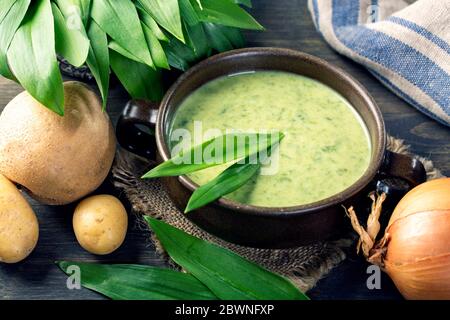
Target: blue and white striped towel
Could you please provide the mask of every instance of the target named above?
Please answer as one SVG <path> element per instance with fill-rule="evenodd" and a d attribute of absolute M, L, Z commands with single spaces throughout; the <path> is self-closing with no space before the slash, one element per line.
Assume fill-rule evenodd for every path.
<path fill-rule="evenodd" d="M 420 0 L 416 1 L 394 0 L 309 0 L 308 6 L 316 27 L 331 46 L 340 53 L 367 67 L 370 72 L 392 91 L 422 112 L 450 127 L 450 0 Z"/>

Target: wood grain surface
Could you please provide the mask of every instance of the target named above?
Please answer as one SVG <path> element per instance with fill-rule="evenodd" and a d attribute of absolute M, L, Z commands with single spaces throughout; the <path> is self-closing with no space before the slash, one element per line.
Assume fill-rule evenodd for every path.
<path fill-rule="evenodd" d="M 373 96 L 383 113 L 388 133 L 403 140 L 411 146 L 411 152 L 430 158 L 446 175 L 450 175 L 450 129 L 425 116 L 389 91 L 373 78 L 365 69 L 334 52 L 323 40 L 315 30 L 306 7 L 306 0 L 281 0 L 277 1 L 257 0 L 251 12 L 266 28 L 266 32 L 246 32 L 247 46 L 273 46 L 297 49 L 320 57 L 344 69 L 361 82 Z M 77 244 L 72 230 L 71 221 L 74 205 L 59 207 L 44 206 L 30 199 L 40 221 L 40 238 L 37 248 L 24 262 L 14 265 L 0 264 L 0 299 L 101 299 L 101 296 L 86 289 L 70 290 L 66 288 L 66 277 L 54 264 L 54 260 L 96 261 L 122 263 L 138 263 L 163 266 L 164 262 L 158 257 L 148 239 L 149 231 L 141 230 L 132 216 L 128 235 L 124 244 L 116 253 L 102 257 L 96 257 L 86 252 Z M 318 284 L 309 294 L 314 299 L 399 299 L 401 297 L 387 276 L 382 276 L 382 290 L 367 290 L 366 281 L 368 276 L 366 272 L 367 264 L 359 257 L 350 252 L 347 260 L 332 271 L 330 275 L 322 280 Z M 126 93 L 119 85 L 114 84 L 111 89 L 108 104 L 108 111 L 114 124 L 128 98 Z M 0 77 L 0 110 L 17 94 L 23 90 L 18 85 Z M 97 192 L 112 192 L 111 186 L 106 182 Z"/>

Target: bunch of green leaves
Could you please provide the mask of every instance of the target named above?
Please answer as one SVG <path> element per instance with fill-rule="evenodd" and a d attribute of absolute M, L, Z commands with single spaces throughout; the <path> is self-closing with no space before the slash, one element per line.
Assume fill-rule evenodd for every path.
<path fill-rule="evenodd" d="M 267 160 L 274 148 L 276 148 L 284 137 L 284 133 L 232 133 L 215 137 L 206 141 L 201 144 L 180 152 L 170 159 L 157 166 L 145 174 L 142 178 L 146 179 L 173 176 L 178 176 L 205 169 L 210 167 L 224 164 L 230 162 L 235 162 L 223 171 L 214 179 L 196 189 L 191 196 L 185 210 L 185 214 L 189 212 L 204 206 L 238 189 L 248 182 L 251 178 L 257 174 L 261 167 L 263 162 Z"/>
<path fill-rule="evenodd" d="M 138 265 L 110 265 L 87 263 L 80 263 L 65 261 L 58 262 L 59 267 L 70 276 L 73 266 L 79 267 L 81 284 L 85 287 L 98 292 L 112 299 L 133 300 L 168 299 L 203 300 L 305 300 L 309 298 L 298 290 L 289 280 L 239 256 L 233 252 L 190 235 L 161 221 L 146 216 L 147 222 L 173 260 L 187 272 L 183 273 L 174 270 Z"/>
<path fill-rule="evenodd" d="M 252 29 L 259 30 L 263 27 L 251 17 L 240 5 L 251 6 L 250 0 L 32 0 L 2 0 L 0 7 L 0 74 L 19 83 L 37 100 L 60 115 L 64 115 L 64 94 L 61 74 L 58 67 L 57 53 L 74 66 L 88 65 L 98 85 L 105 107 L 107 98 L 111 70 L 115 74 L 131 96 L 155 101 L 161 98 L 163 91 L 161 83 L 161 70 L 173 68 L 185 70 L 196 61 L 210 55 L 215 51 L 223 51 L 242 46 L 243 40 L 239 29 Z"/>

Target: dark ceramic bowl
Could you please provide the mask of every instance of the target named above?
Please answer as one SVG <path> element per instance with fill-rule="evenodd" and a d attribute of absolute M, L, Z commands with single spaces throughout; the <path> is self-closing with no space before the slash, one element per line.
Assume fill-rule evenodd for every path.
<path fill-rule="evenodd" d="M 412 187 L 425 180 L 425 172 L 421 163 L 409 157 L 392 153 L 386 151 L 386 131 L 381 113 L 375 102 L 363 86 L 344 71 L 319 58 L 293 50 L 274 48 L 250 48 L 232 51 L 214 56 L 198 64 L 181 76 L 166 94 L 159 106 L 142 101 L 131 101 L 126 107 L 118 124 L 118 139 L 122 146 L 145 157 L 152 154 L 150 138 L 135 125 L 156 126 L 157 161 L 169 160 L 170 154 L 167 142 L 172 118 L 181 102 L 191 93 L 205 83 L 221 76 L 252 70 L 279 70 L 298 74 L 315 79 L 331 87 L 348 100 L 362 117 L 369 131 L 372 147 L 371 162 L 364 175 L 348 188 L 333 196 L 310 204 L 288 207 L 259 207 L 239 203 L 223 198 L 209 205 L 188 214 L 187 217 L 203 229 L 225 240 L 244 245 L 268 248 L 290 247 L 327 239 L 342 231 L 342 227 L 349 223 L 341 206 L 353 204 L 363 197 L 367 197 L 367 188 L 378 174 L 402 178 Z M 190 196 L 198 186 L 186 176 L 163 179 L 172 200 L 183 211 Z"/>

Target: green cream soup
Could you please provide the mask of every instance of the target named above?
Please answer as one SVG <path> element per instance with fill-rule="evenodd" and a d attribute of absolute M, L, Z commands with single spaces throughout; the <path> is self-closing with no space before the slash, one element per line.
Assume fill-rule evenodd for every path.
<path fill-rule="evenodd" d="M 273 157 L 276 174 L 270 175 L 257 175 L 242 187 L 225 197 L 238 202 L 252 205 L 268 207 L 283 207 L 307 204 L 324 199 L 342 191 L 351 185 L 362 176 L 369 164 L 371 148 L 367 131 L 359 115 L 342 96 L 330 88 L 312 79 L 287 72 L 265 71 L 257 71 L 218 78 L 202 86 L 187 97 L 181 104 L 172 121 L 172 129 L 183 128 L 189 130 L 194 136 L 194 121 L 201 121 L 203 133 L 209 129 L 219 129 L 224 133 L 228 128 L 246 132 L 268 130 L 277 130 L 284 133 L 285 137 L 278 148 L 279 154 L 278 160 Z M 201 185 L 211 180 L 228 166 L 222 165 L 193 173 L 188 175 L 193 181 Z M 180 141 L 172 141 L 172 146 Z"/>

